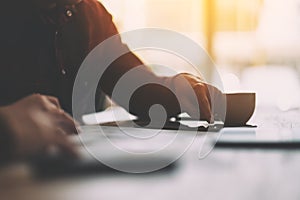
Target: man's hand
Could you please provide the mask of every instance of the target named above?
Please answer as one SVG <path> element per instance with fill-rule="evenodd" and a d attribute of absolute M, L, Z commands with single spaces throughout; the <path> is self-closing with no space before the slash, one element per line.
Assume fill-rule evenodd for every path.
<path fill-rule="evenodd" d="M 76 154 L 71 144 L 66 137 L 67 134 L 77 133 L 77 131 L 73 119 L 60 108 L 60 105 L 57 99 L 53 97 L 36 94 L 25 98 L 11 105 L 1 108 L 0 111 L 1 118 L 4 122 L 4 130 L 11 136 L 13 145 L 12 150 L 13 157 L 24 157 L 46 151 L 51 147 L 55 147 L 60 149 L 71 155 L 75 156 Z"/>
<path fill-rule="evenodd" d="M 176 96 L 179 97 L 179 101 L 181 105 L 181 111 L 186 112 L 193 118 L 196 119 L 205 120 L 212 123 L 215 119 L 223 120 L 221 119 L 225 118 L 226 106 L 225 95 L 223 95 L 221 91 L 215 87 L 206 83 L 200 78 L 187 73 L 182 73 L 172 78 L 172 86 L 176 92 Z M 197 104 L 200 108 L 196 108 Z"/>

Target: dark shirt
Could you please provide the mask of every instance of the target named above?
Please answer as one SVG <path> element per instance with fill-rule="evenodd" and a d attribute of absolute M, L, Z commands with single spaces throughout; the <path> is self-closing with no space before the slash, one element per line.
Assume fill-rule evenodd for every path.
<path fill-rule="evenodd" d="M 34 93 L 39 93 L 58 97 L 62 106 L 67 112 L 72 113 L 72 91 L 77 72 L 86 56 L 99 44 L 106 39 L 119 33 L 112 21 L 112 17 L 103 6 L 97 0 L 60 0 L 54 8 L 50 9 L 44 9 L 38 8 L 28 1 L 22 0 L 6 1 L 1 3 L 0 14 L 1 29 L 0 36 L 0 55 L 1 59 L 0 70 L 0 105 L 6 105 L 18 100 L 21 98 Z M 178 105 L 175 96 L 167 88 L 157 86 L 145 86 L 138 90 L 132 97 L 129 110 L 134 114 L 144 117 L 146 117 L 150 106 L 158 103 L 164 105 L 170 115 L 178 114 Z M 123 74 L 135 67 L 144 64 L 132 53 L 127 53 L 112 63 L 106 71 L 100 81 L 96 101 L 102 96 L 102 92 L 110 96 L 115 85 Z M 132 79 L 146 79 L 157 82 L 166 82 L 167 78 L 161 78 L 157 77 L 145 67 Z M 129 48 L 118 39 L 116 42 L 116 48 Z M 122 98 L 115 99 L 113 100 L 123 106 Z M 87 114 L 91 110 L 86 110 Z"/>

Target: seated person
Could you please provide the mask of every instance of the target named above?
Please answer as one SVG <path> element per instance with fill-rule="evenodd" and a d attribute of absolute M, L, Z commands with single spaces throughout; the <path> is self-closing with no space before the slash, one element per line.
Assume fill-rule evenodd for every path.
<path fill-rule="evenodd" d="M 21 156 L 35 152 L 54 144 L 72 153 L 72 149 L 63 134 L 73 132 L 74 127 L 71 122 L 71 118 L 59 108 L 59 101 L 63 110 L 72 115 L 72 93 L 75 79 L 78 71 L 84 59 L 98 44 L 118 33 L 110 15 L 100 2 L 95 0 L 6 0 L 1 4 L 0 13 L 0 22 L 1 26 L 0 39 L 0 54 L 1 58 L 0 69 L 0 88 L 1 124 L 1 137 L 7 139 L 1 140 L 1 148 L 11 148 L 10 153 L 4 153 L 4 156 L 12 155 Z M 131 80 L 138 82 L 143 79 L 151 82 L 162 83 L 166 87 L 142 87 L 132 96 L 128 110 L 141 118 L 147 118 L 149 107 L 154 104 L 160 104 L 166 109 L 168 117 L 177 115 L 182 111 L 188 112 L 192 117 L 199 115 L 194 113 L 196 109 L 189 96 L 196 94 L 202 120 L 213 121 L 211 93 L 222 95 L 219 90 L 205 83 L 199 78 L 189 74 L 180 74 L 174 77 L 159 77 L 152 73 L 145 65 L 136 74 Z M 100 80 L 96 97 L 97 103 L 102 95 L 112 96 L 113 90 L 120 78 L 130 70 L 144 65 L 139 58 L 130 52 L 115 60 L 105 71 Z M 121 38 L 117 38 L 114 43 L 114 48 L 129 50 L 127 46 L 121 42 Z M 196 93 L 192 94 L 184 88 L 183 79 L 188 81 Z M 112 99 L 121 106 L 126 106 L 123 97 Z M 174 95 L 180 97 L 180 101 L 184 106 L 180 108 Z M 87 105 L 81 106 L 87 106 L 86 113 L 94 111 Z M 25 97 L 37 93 L 48 96 L 35 95 L 22 99 Z M 173 94 L 168 88 L 173 88 L 177 94 Z M 4 141 L 14 141 L 12 145 Z"/>

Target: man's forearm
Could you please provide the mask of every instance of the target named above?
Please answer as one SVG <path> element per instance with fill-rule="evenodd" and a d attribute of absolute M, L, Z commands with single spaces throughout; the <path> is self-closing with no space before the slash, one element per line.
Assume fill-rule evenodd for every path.
<path fill-rule="evenodd" d="M 171 89 L 171 78 L 158 77 L 132 53 L 127 54 L 122 56 L 113 63 L 105 72 L 101 80 L 101 87 L 104 92 L 111 97 L 115 102 L 129 110 L 133 114 L 141 118 L 149 118 L 148 113 L 152 105 L 159 104 L 164 108 L 168 117 L 179 114 L 180 108 L 175 94 Z"/>

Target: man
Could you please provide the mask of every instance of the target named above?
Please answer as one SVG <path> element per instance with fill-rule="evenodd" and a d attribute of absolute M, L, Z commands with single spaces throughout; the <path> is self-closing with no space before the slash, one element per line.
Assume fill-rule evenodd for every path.
<path fill-rule="evenodd" d="M 26 96 L 36 93 L 57 97 L 63 109 L 68 113 L 72 113 L 72 91 L 77 72 L 84 59 L 99 44 L 119 32 L 112 21 L 112 17 L 98 1 L 94 0 L 15 0 L 11 1 L 7 0 L 1 3 L 0 22 L 1 27 L 0 38 L 0 54 L 1 58 L 0 75 L 0 105 L 8 105 Z M 136 73 L 132 80 L 144 79 L 158 83 L 163 83 L 164 87 L 155 85 L 143 86 L 133 94 L 128 110 L 141 118 L 148 118 L 148 109 L 155 104 L 160 104 L 166 109 L 168 117 L 174 116 L 183 111 L 187 112 L 193 117 L 199 117 L 195 111 L 195 105 L 191 98 L 194 94 L 189 93 L 185 90 L 183 82 L 188 81 L 191 87 L 195 90 L 202 119 L 209 121 L 213 120 L 211 108 L 212 101 L 210 92 L 218 95 L 222 95 L 217 89 L 204 83 L 201 79 L 188 74 L 181 74 L 171 78 L 162 78 L 155 75 L 146 67 L 141 67 Z M 127 53 L 116 60 L 106 69 L 99 83 L 99 89 L 96 96 L 98 101 L 103 93 L 112 97 L 114 88 L 120 78 L 129 71 L 144 64 L 132 53 Z M 118 38 L 114 44 L 116 48 L 129 48 Z M 115 98 L 114 101 L 121 105 L 125 104 L 122 98 Z M 178 101 L 183 102 L 180 108 Z M 180 100 L 176 99 L 180 95 Z M 169 88 L 173 88 L 172 92 Z"/>

